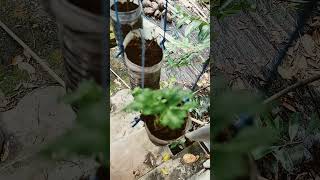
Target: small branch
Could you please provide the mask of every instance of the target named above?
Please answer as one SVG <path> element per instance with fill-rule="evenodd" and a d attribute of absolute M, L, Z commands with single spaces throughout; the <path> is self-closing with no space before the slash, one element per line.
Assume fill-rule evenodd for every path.
<path fill-rule="evenodd" d="M 289 92 L 293 91 L 295 89 L 308 84 L 318 80 L 320 79 L 320 74 L 318 75 L 316 75 L 307 79 L 306 79 L 299 81 L 296 83 L 277 93 L 267 99 L 263 101 L 263 104 L 267 104 L 277 99 L 285 94 L 287 94 Z"/>
<path fill-rule="evenodd" d="M 43 69 L 49 73 L 58 83 L 64 87 L 65 87 L 65 82 L 49 67 L 46 62 L 42 59 L 27 45 L 13 32 L 0 20 L 0 27 L 6 31 L 11 37 L 23 47 L 26 51 L 27 52 L 41 65 Z"/>
<path fill-rule="evenodd" d="M 194 95 L 201 91 L 202 90 L 206 89 L 206 88 L 210 87 L 210 85 L 206 85 L 208 86 L 205 86 L 199 89 L 194 92 L 193 91 L 193 95 Z"/>
<path fill-rule="evenodd" d="M 122 83 L 129 89 L 131 89 L 129 85 L 115 72 L 110 68 L 110 70 Z"/>
<path fill-rule="evenodd" d="M 206 123 L 196 119 L 192 117 L 190 117 L 190 120 L 200 125 L 205 125 Z"/>

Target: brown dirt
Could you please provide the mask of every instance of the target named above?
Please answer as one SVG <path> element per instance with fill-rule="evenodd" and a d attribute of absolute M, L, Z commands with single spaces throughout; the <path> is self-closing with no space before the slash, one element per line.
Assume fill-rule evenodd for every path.
<path fill-rule="evenodd" d="M 161 47 L 155 42 L 157 41 L 150 40 L 146 40 L 145 45 L 145 65 L 146 67 L 150 67 L 157 64 L 162 60 L 163 54 Z M 141 66 L 141 39 L 135 39 L 131 41 L 126 48 L 125 51 L 129 60 L 138 65 Z"/>
<path fill-rule="evenodd" d="M 132 11 L 138 8 L 139 6 L 136 4 L 132 2 L 124 2 L 126 3 L 117 2 L 118 11 L 121 12 L 127 12 Z M 113 5 L 112 4 L 111 8 L 114 12 L 115 10 L 115 5 Z"/>
<path fill-rule="evenodd" d="M 146 125 L 152 134 L 158 138 L 164 140 L 172 140 L 176 139 L 180 137 L 184 134 L 184 132 L 186 125 L 186 120 L 182 128 L 176 130 L 172 130 L 167 127 L 155 127 L 154 123 L 155 117 L 153 116 L 143 116 L 142 114 L 141 118 L 146 124 Z"/>

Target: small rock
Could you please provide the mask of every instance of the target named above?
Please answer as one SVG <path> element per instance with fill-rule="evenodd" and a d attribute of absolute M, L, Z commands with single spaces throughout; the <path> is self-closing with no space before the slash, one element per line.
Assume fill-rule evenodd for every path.
<path fill-rule="evenodd" d="M 162 13 L 158 10 L 156 10 L 154 14 L 155 18 L 160 19 L 161 17 L 160 13 Z"/>
<path fill-rule="evenodd" d="M 152 7 L 154 11 L 158 10 L 158 6 L 159 8 L 158 3 L 154 2 L 153 1 L 151 7 Z"/>
<path fill-rule="evenodd" d="M 154 14 L 155 10 L 151 7 L 148 7 L 144 8 L 144 10 L 145 14 L 150 16 Z"/>
<path fill-rule="evenodd" d="M 149 0 L 144 0 L 143 3 L 143 7 L 152 7 L 152 2 Z"/>
<path fill-rule="evenodd" d="M 192 154 L 185 154 L 183 157 L 183 162 L 187 164 L 191 164 L 195 162 L 199 159 L 199 156 L 196 156 Z"/>
<path fill-rule="evenodd" d="M 172 16 L 169 14 L 167 14 L 167 22 L 171 23 L 172 21 Z"/>

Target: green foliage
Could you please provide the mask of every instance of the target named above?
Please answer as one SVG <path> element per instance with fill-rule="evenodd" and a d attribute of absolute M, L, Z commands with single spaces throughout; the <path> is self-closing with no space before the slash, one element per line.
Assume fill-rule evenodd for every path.
<path fill-rule="evenodd" d="M 136 88 L 133 92 L 134 101 L 126 107 L 126 111 L 137 111 L 144 115 L 153 115 L 157 118 L 156 122 L 160 125 L 165 127 L 169 127 L 171 129 L 177 129 L 182 127 L 189 111 L 197 106 L 192 99 L 193 94 L 189 91 L 186 91 L 179 88 L 165 89 L 156 90 Z M 183 102 L 187 97 L 191 101 Z"/>
<path fill-rule="evenodd" d="M 310 152 L 303 146 L 301 139 L 307 138 L 316 134 L 320 132 L 320 123 L 319 119 L 315 114 L 311 116 L 309 123 L 305 129 L 301 126 L 302 117 L 300 113 L 293 113 L 287 122 L 278 116 L 274 119 L 266 114 L 262 120 L 264 125 L 275 130 L 277 137 L 277 141 L 271 146 L 266 146 L 256 149 L 252 153 L 256 160 L 263 158 L 267 155 L 272 154 L 275 159 L 280 162 L 280 163 L 285 170 L 292 173 L 295 169 L 296 165 L 302 163 L 306 159 L 311 156 Z M 305 132 L 303 136 L 301 135 L 298 138 L 298 132 Z"/>
<path fill-rule="evenodd" d="M 180 139 L 176 141 L 175 141 L 169 145 L 170 150 L 171 149 L 175 149 L 174 148 L 178 147 L 182 149 L 186 146 L 185 145 L 186 140 L 187 139 L 183 138 L 181 139 Z"/>
<path fill-rule="evenodd" d="M 107 161 L 107 153 L 109 149 L 107 142 L 109 127 L 107 121 L 108 114 L 103 92 L 102 88 L 91 81 L 81 83 L 77 91 L 64 97 L 63 102 L 71 104 L 77 104 L 79 108 L 77 115 L 76 122 L 73 128 L 68 131 L 62 136 L 57 139 L 42 150 L 41 154 L 47 157 L 63 158 L 68 157 L 71 155 L 81 155 L 90 157 L 95 156 L 100 156 L 102 165 L 106 165 Z"/>
<path fill-rule="evenodd" d="M 197 102 L 198 106 L 193 112 L 194 112 L 195 118 L 200 119 L 202 119 L 204 115 L 205 114 L 209 112 L 210 104 L 210 97 L 208 96 L 198 96 L 200 97 L 196 97 L 195 100 Z"/>
<path fill-rule="evenodd" d="M 193 59 L 206 49 L 210 47 L 210 23 L 201 19 L 200 17 L 192 15 L 184 10 L 178 5 L 177 10 L 174 15 L 176 20 L 177 18 L 176 27 L 180 28 L 184 25 L 186 25 L 184 32 L 184 36 L 167 43 L 167 46 L 169 50 L 166 55 L 167 61 L 170 66 L 174 67 L 178 67 L 182 66 L 189 65 Z M 197 32 L 198 42 L 190 42 L 189 37 L 192 32 Z M 176 52 L 183 51 L 184 53 L 180 56 L 176 58 Z"/>
<path fill-rule="evenodd" d="M 179 28 L 186 24 L 187 25 L 185 29 L 184 35 L 187 37 L 188 36 L 193 32 L 196 31 L 198 34 L 198 39 L 200 43 L 204 42 L 209 41 L 210 35 L 210 23 L 201 19 L 200 17 L 196 16 L 194 16 L 184 10 L 179 6 L 176 7 L 177 11 L 175 14 L 175 18 L 176 16 L 178 20 L 176 23 L 176 27 Z"/>

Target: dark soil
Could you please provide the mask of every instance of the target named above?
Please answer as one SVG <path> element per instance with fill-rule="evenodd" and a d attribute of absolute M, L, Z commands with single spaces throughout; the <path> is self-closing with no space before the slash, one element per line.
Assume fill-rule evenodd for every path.
<path fill-rule="evenodd" d="M 186 125 L 186 120 L 182 128 L 176 130 L 172 130 L 167 127 L 159 127 L 158 125 L 156 128 L 154 123 L 155 117 L 153 116 L 141 116 L 141 118 L 146 124 L 146 125 L 152 134 L 156 137 L 163 140 L 173 140 L 178 138 L 182 136 L 184 133 Z"/>
<path fill-rule="evenodd" d="M 132 2 L 124 2 L 126 3 L 117 2 L 118 12 L 127 12 L 132 11 L 138 8 L 139 6 L 136 4 Z M 115 11 L 115 4 L 111 6 L 111 8 L 114 12 Z"/>
<path fill-rule="evenodd" d="M 161 47 L 158 45 L 156 41 L 152 40 L 146 40 L 145 45 L 145 65 L 146 67 L 150 67 L 157 64 L 162 60 L 163 54 Z M 133 39 L 128 45 L 125 50 L 126 53 L 129 60 L 135 64 L 141 66 L 141 56 L 142 52 L 141 45 L 141 39 Z"/>
<path fill-rule="evenodd" d="M 100 0 L 86 1 L 88 0 L 67 0 L 71 3 L 85 10 L 97 15 L 101 15 L 103 14 L 102 3 Z"/>

